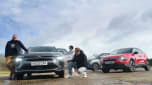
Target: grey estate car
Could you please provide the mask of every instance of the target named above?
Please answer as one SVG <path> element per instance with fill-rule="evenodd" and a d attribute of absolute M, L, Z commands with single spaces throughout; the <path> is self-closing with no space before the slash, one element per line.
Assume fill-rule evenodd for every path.
<path fill-rule="evenodd" d="M 110 53 L 101 53 L 101 54 L 94 56 L 92 57 L 94 58 L 89 59 L 88 62 L 88 69 L 90 69 L 94 71 L 96 71 L 102 68 L 102 61 L 104 56 L 110 55 Z"/>

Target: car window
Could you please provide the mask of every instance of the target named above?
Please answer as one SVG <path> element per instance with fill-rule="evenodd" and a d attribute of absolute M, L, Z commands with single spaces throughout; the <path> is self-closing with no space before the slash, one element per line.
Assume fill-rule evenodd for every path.
<path fill-rule="evenodd" d="M 102 56 L 96 56 L 96 59 L 101 59 Z"/>
<path fill-rule="evenodd" d="M 112 53 L 111 51 L 111 55 L 122 54 L 128 53 L 132 53 L 132 48 L 124 48 L 126 49 L 122 49 L 114 50 Z"/>
<path fill-rule="evenodd" d="M 143 54 L 143 51 L 139 49 L 135 48 L 134 50 L 133 48 L 133 53 L 138 52 L 138 54 Z"/>
<path fill-rule="evenodd" d="M 99 59 L 102 59 L 103 57 L 104 56 L 99 56 Z"/>
<path fill-rule="evenodd" d="M 68 53 L 66 49 L 62 49 L 58 48 L 57 51 L 62 53 L 63 54 L 67 54 Z"/>
<path fill-rule="evenodd" d="M 135 49 L 133 49 L 132 52 L 133 53 L 137 52 L 137 50 Z"/>
<path fill-rule="evenodd" d="M 30 47 L 29 50 L 31 52 L 57 52 L 56 48 L 54 47 Z"/>
<path fill-rule="evenodd" d="M 139 54 L 143 54 L 145 52 L 141 51 L 143 50 L 137 49 Z"/>
<path fill-rule="evenodd" d="M 102 59 L 104 55 L 105 56 L 110 55 L 110 53 L 103 53 L 95 57 L 98 59 Z"/>

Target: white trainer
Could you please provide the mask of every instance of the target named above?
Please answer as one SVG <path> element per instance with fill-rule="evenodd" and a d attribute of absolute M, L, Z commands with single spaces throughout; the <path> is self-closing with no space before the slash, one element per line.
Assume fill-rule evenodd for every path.
<path fill-rule="evenodd" d="M 87 72 L 84 72 L 83 75 L 84 79 L 85 78 L 89 77 L 87 76 Z"/>
<path fill-rule="evenodd" d="M 68 78 L 66 79 L 72 78 L 72 75 L 68 75 L 64 78 Z"/>

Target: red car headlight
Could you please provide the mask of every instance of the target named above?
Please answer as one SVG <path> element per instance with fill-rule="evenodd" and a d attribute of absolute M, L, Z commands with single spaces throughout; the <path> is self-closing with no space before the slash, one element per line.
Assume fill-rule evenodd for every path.
<path fill-rule="evenodd" d="M 117 58 L 123 61 L 126 61 L 127 60 L 126 57 L 122 56 L 121 56 L 119 57 Z"/>

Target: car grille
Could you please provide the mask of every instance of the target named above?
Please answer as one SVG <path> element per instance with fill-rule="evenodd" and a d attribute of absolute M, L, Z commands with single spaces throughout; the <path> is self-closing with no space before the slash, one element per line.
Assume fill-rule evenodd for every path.
<path fill-rule="evenodd" d="M 39 56 L 41 57 L 35 56 L 31 56 L 29 57 L 25 57 L 25 60 L 28 61 L 52 61 L 52 57 L 51 59 L 50 56 Z"/>
<path fill-rule="evenodd" d="M 22 68 L 22 70 L 41 70 L 52 69 L 56 69 L 57 67 L 58 66 L 51 64 L 53 65 L 41 66 L 28 66 L 24 65 Z"/>
<path fill-rule="evenodd" d="M 26 59 L 26 61 L 52 61 L 52 59 L 42 58 L 34 58 L 32 59 L 31 57 L 30 59 Z"/>
<path fill-rule="evenodd" d="M 116 61 L 118 59 L 116 58 L 108 58 L 104 59 L 104 61 Z"/>

